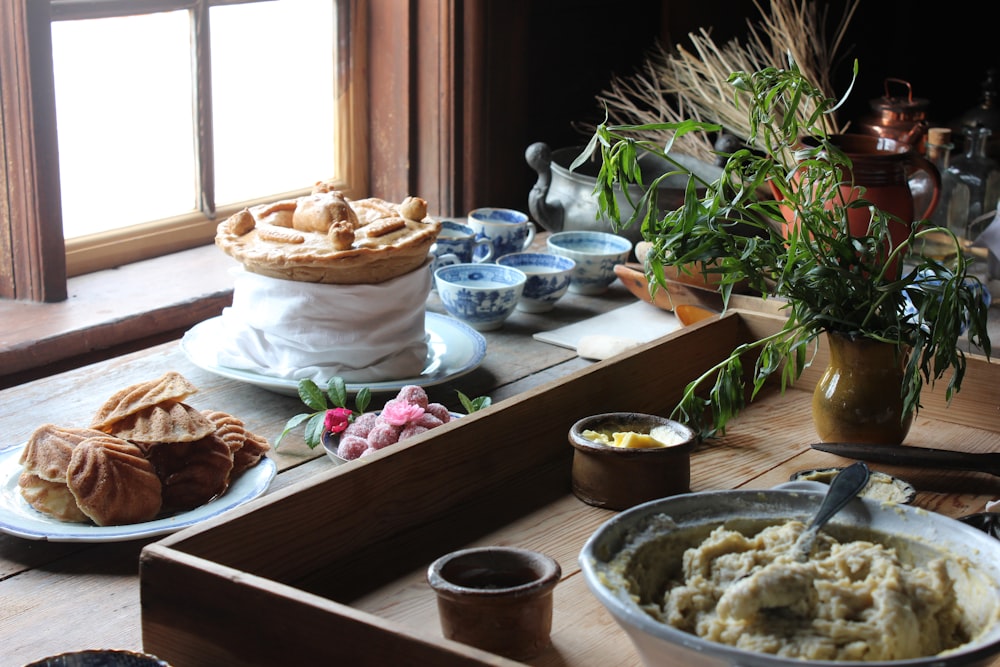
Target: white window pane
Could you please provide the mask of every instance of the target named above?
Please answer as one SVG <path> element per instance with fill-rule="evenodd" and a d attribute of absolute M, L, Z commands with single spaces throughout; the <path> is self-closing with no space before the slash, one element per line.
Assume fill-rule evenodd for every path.
<path fill-rule="evenodd" d="M 219 206 L 309 186 L 316 181 L 334 177 L 334 13 L 332 0 L 281 0 L 211 8 L 212 72 L 216 176 L 216 200 Z"/>
<path fill-rule="evenodd" d="M 69 238 L 189 212 L 196 208 L 190 27 L 190 13 L 183 11 L 131 17 L 54 22 L 52 28 L 61 187 L 65 238 Z"/>

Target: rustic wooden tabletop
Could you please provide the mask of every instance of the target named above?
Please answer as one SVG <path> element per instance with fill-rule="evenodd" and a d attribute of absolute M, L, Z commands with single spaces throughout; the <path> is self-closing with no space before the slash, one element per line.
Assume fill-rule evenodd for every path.
<path fill-rule="evenodd" d="M 43 541 L 0 534 L 0 667 L 16 667 L 49 655 L 90 648 L 142 649 L 138 564 L 140 551 L 157 537 L 105 543 Z M 104 400 L 123 387 L 159 377 L 168 370 L 178 371 L 200 389 L 188 402 L 199 408 L 211 408 L 237 415 L 255 432 L 274 442 L 290 417 L 304 410 L 299 400 L 208 372 L 189 362 L 177 342 L 172 342 L 0 391 L 0 449 L 22 445 L 40 424 L 86 425 Z M 594 363 L 578 357 L 573 349 L 534 340 L 534 332 L 549 331 L 637 303 L 635 298 L 618 282 L 601 296 L 566 295 L 552 312 L 541 314 L 515 313 L 499 331 L 484 333 L 488 351 L 481 365 L 470 373 L 428 388 L 429 397 L 461 412 L 456 390 L 472 397 L 489 394 L 495 403 L 520 395 L 548 382 L 584 369 Z M 954 516 L 983 509 L 986 501 L 1000 496 L 1000 488 L 994 478 L 972 472 L 949 477 L 962 483 L 954 488 L 934 484 L 933 471 L 918 471 L 913 481 L 924 488 L 918 500 L 919 505 Z M 279 471 L 267 493 L 277 492 L 334 466 L 320 448 L 309 449 L 298 431 L 270 453 Z M 959 448 L 970 432 L 982 434 L 966 445 L 975 450 L 996 449 L 996 415 L 991 415 L 985 431 L 978 431 L 979 424 L 966 427 L 944 426 L 939 432 L 929 418 L 915 427 L 925 445 Z M 692 483 L 699 488 L 729 488 L 728 481 L 747 477 L 717 466 L 699 473 Z M 757 483 L 778 483 L 788 478 L 781 461 L 773 469 L 753 472 Z M 803 460 L 830 462 L 837 457 L 815 453 Z M 430 312 L 443 312 L 435 294 L 427 301 Z M 934 433 L 945 438 L 934 445 Z M 622 330 L 627 333 L 630 322 L 624 320 Z M 0 492 L 11 493 L 7 485 Z"/>

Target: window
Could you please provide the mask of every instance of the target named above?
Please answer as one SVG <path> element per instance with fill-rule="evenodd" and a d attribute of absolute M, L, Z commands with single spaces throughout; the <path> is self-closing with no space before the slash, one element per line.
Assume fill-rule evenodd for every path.
<path fill-rule="evenodd" d="M 52 48 L 63 224 L 69 276 L 129 260 L 156 255 L 212 239 L 217 219 L 252 201 L 299 194 L 316 180 L 332 178 L 348 185 L 347 173 L 337 173 L 335 124 L 344 121 L 336 115 L 337 11 L 336 0 L 218 0 L 114 3 L 91 0 L 53 3 Z"/>
<path fill-rule="evenodd" d="M 447 216 L 468 209 L 480 184 L 492 182 L 470 167 L 481 152 L 478 115 L 464 112 L 465 81 L 482 81 L 482 74 L 462 64 L 465 50 L 474 51 L 486 24 L 477 6 L 446 0 L 403 2 L 396 0 L 331 0 L 335 5 L 337 50 L 350 59 L 337 61 L 334 114 L 342 121 L 334 123 L 335 173 L 343 174 L 347 191 L 397 200 L 415 192 L 436 203 L 433 210 Z M 170 11 L 197 6 L 218 8 L 248 2 L 228 0 L 50 0 L 5 0 L 0 3 L 0 155 L 0 299 L 58 302 L 67 298 L 67 248 L 62 236 L 51 23 L 66 20 L 67 13 L 89 7 L 92 11 L 73 20 L 110 17 L 157 10 Z M 209 243 L 215 225 L 202 215 L 202 220 L 172 220 L 146 225 L 152 234 L 159 226 L 180 222 L 179 233 L 193 236 L 176 247 L 161 247 L 166 252 Z M 136 260 L 129 246 L 145 236 L 132 230 L 129 239 L 106 242 L 120 263 Z M 472 42 L 462 36 L 467 26 L 474 26 Z M 68 247 L 70 265 L 78 261 L 73 247 Z"/>

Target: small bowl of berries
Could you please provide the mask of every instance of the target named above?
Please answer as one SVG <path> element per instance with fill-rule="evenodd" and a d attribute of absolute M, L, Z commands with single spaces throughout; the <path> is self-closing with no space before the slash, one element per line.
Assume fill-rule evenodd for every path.
<path fill-rule="evenodd" d="M 297 426 L 305 423 L 304 439 L 311 449 L 321 444 L 330 459 L 338 464 L 358 459 L 447 423 L 464 415 L 449 411 L 445 405 L 430 401 L 424 389 L 416 385 L 406 385 L 378 411 L 366 411 L 371 401 L 371 393 L 366 387 L 356 392 L 354 409 L 348 407 L 346 385 L 340 377 L 334 377 L 329 381 L 326 393 L 311 380 L 302 380 L 299 384 L 300 399 L 315 412 L 297 415 L 288 422 L 278 441 Z M 491 402 L 488 397 L 470 399 L 458 391 L 459 399 L 469 413 L 488 406 Z"/>

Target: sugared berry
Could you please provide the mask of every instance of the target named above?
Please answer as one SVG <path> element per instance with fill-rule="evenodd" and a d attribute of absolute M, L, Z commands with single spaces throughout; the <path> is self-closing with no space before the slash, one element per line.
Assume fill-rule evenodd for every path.
<path fill-rule="evenodd" d="M 337 450 L 337 455 L 341 458 L 348 460 L 353 460 L 361 456 L 364 451 L 369 448 L 369 444 L 366 439 L 353 435 L 341 434 L 340 441 Z"/>
<path fill-rule="evenodd" d="M 401 388 L 396 398 L 421 407 L 426 409 L 428 405 L 428 398 L 426 392 L 422 387 L 415 385 L 406 385 Z"/>
<path fill-rule="evenodd" d="M 442 420 L 428 411 L 412 424 L 429 429 L 439 426 L 443 424 Z"/>
<path fill-rule="evenodd" d="M 399 435 L 399 441 L 402 441 L 410 437 L 426 432 L 429 428 L 412 422 L 403 428 Z"/>
<path fill-rule="evenodd" d="M 380 420 L 378 424 L 369 433 L 367 441 L 369 446 L 374 449 L 380 449 L 398 442 L 401 428 Z"/>
<path fill-rule="evenodd" d="M 366 412 L 356 417 L 355 421 L 350 424 L 343 433 L 353 435 L 363 438 L 367 438 L 371 430 L 378 422 L 378 415 L 373 412 Z"/>
<path fill-rule="evenodd" d="M 440 403 L 429 403 L 426 408 L 427 412 L 435 416 L 443 423 L 447 423 L 450 421 L 451 417 L 450 413 L 446 406 Z"/>

